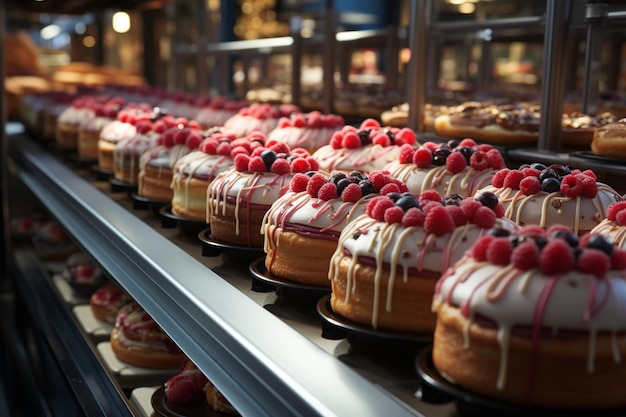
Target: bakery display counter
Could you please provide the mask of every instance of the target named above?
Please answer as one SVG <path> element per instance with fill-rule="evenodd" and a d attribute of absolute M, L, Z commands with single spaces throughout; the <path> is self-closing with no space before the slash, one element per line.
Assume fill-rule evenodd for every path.
<path fill-rule="evenodd" d="M 255 258 L 249 254 L 232 251 L 206 253 L 198 234 L 182 227 L 164 227 L 159 211 L 136 207 L 128 191 L 112 190 L 110 182 L 98 177 L 90 166 L 80 167 L 42 148 L 27 136 L 9 135 L 11 166 L 18 178 L 75 239 L 154 319 L 243 415 L 264 416 L 342 416 L 346 415 L 377 416 L 381 415 L 446 417 L 456 415 L 453 402 L 426 402 L 419 397 L 420 387 L 415 361 L 419 345 L 408 345 L 394 338 L 369 336 L 354 329 L 325 327 L 317 307 L 322 295 L 276 287 L 256 285 L 249 269 Z M 132 415 L 130 401 L 118 394 L 125 389 L 107 365 L 81 320 L 73 317 L 74 307 L 63 298 L 62 290 L 55 290 L 56 296 L 46 302 L 29 301 L 33 295 L 43 298 L 51 290 L 34 288 L 19 277 L 31 273 L 26 265 L 37 265 L 36 258 L 24 263 L 20 250 L 15 250 L 12 262 L 18 272 L 19 292 L 24 298 L 23 303 L 42 317 L 48 316 L 48 330 L 53 344 L 67 333 L 82 336 L 81 342 L 69 342 L 81 347 L 78 353 L 65 358 L 66 348 L 58 359 L 73 364 L 63 373 L 68 379 L 87 383 L 95 404 L 111 402 L 96 395 L 98 386 L 117 394 L 112 405 L 125 410 L 106 415 Z M 71 369 L 82 370 L 83 360 L 94 366 L 95 380 Z M 40 271 L 40 285 L 53 286 L 54 280 Z"/>

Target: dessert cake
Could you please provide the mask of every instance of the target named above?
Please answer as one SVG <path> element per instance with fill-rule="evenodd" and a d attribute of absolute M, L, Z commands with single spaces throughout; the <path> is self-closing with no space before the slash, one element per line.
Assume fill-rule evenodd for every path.
<path fill-rule="evenodd" d="M 618 247 L 622 249 L 626 249 L 626 201 L 621 201 L 611 204 L 608 208 L 606 218 L 590 231 L 591 234 L 600 234 L 606 237 Z"/>
<path fill-rule="evenodd" d="M 78 152 L 78 156 L 87 159 L 98 160 L 98 143 L 102 130 L 109 124 L 113 122 L 117 119 L 117 114 L 124 104 L 123 98 L 113 98 L 104 103 L 95 102 L 92 106 L 94 113 L 94 117 L 88 119 L 85 123 L 81 124 L 79 129 L 77 146 Z"/>
<path fill-rule="evenodd" d="M 87 252 L 79 251 L 70 255 L 65 262 L 65 266 L 61 273 L 70 286 L 77 292 L 90 295 L 100 287 L 107 279 L 104 272 L 91 256 Z"/>
<path fill-rule="evenodd" d="M 548 227 L 554 224 L 566 225 L 579 234 L 589 231 L 603 220 L 606 216 L 608 206 L 617 201 L 621 201 L 622 197 L 609 186 L 598 181 L 593 171 L 589 170 L 582 171 L 558 164 L 546 166 L 540 163 L 522 164 L 518 169 L 503 168 L 492 177 L 491 185 L 477 191 L 476 196 L 485 191 L 495 193 L 505 208 L 505 216 L 520 225 L 536 224 L 543 227 Z"/>
<path fill-rule="evenodd" d="M 206 130 L 215 127 L 223 126 L 228 119 L 236 115 L 240 110 L 249 105 L 245 100 L 232 100 L 219 96 L 209 98 L 209 102 L 201 106 L 193 118 L 193 120 L 197 121 L 203 130 Z"/>
<path fill-rule="evenodd" d="M 312 285 L 329 286 L 328 273 L 330 259 L 336 248 L 340 233 L 348 223 L 365 213 L 365 204 L 379 194 L 407 192 L 406 186 L 386 173 L 376 172 L 365 174 L 354 172 L 349 175 L 337 172 L 328 177 L 320 173 L 307 174 L 299 173 L 294 176 L 290 185 L 291 191 L 274 202 L 264 218 L 261 231 L 264 235 L 265 266 L 270 273 L 283 278 Z"/>
<path fill-rule="evenodd" d="M 78 137 L 81 126 L 95 117 L 95 113 L 93 109 L 92 103 L 98 99 L 94 96 L 82 96 L 74 99 L 70 106 L 66 107 L 58 116 L 56 123 L 56 132 L 55 136 L 57 148 L 61 150 L 76 150 L 78 146 Z"/>
<path fill-rule="evenodd" d="M 408 128 L 382 127 L 378 121 L 370 118 L 363 121 L 358 128 L 348 125 L 333 134 L 330 144 L 323 146 L 313 153 L 313 157 L 317 160 L 322 171 L 330 173 L 336 171 L 341 171 L 345 173 L 349 173 L 356 170 L 365 173 L 376 171 L 382 171 L 387 164 L 397 159 L 402 145 L 414 146 L 416 142 L 415 132 Z"/>
<path fill-rule="evenodd" d="M 274 140 L 286 143 L 291 148 L 303 148 L 312 153 L 323 146 L 329 144 L 333 133 L 341 129 L 346 124 L 341 116 L 329 114 L 327 115 L 317 111 L 313 111 L 309 113 L 292 113 L 290 117 L 282 117 L 279 121 L 278 126 L 267 135 L 267 139 Z"/>
<path fill-rule="evenodd" d="M 434 189 L 443 194 L 459 194 L 465 197 L 473 196 L 477 190 L 490 184 L 491 178 L 497 171 L 506 167 L 504 159 L 500 151 L 488 144 L 478 144 L 472 139 L 467 138 L 462 140 L 453 140 L 440 144 L 432 142 L 424 142 L 417 150 L 409 145 L 403 145 L 397 159 L 389 164 L 384 168 L 392 175 L 404 182 L 411 193 L 418 194 L 427 189 Z"/>
<path fill-rule="evenodd" d="M 491 228 L 513 230 L 518 227 L 509 220 L 502 217 L 504 210 L 494 194 L 485 194 L 477 198 L 464 198 L 458 195 L 442 196 L 434 190 L 427 190 L 418 196 L 408 193 L 392 193 L 372 199 L 366 206 L 366 213 L 347 225 L 341 233 L 337 247 L 332 257 L 328 275 L 331 282 L 331 307 L 334 312 L 346 318 L 372 327 L 377 330 L 388 330 L 428 333 L 434 331 L 435 317 L 430 308 L 437 280 L 448 267 L 461 258 L 478 238 L 488 233 Z"/>
<path fill-rule="evenodd" d="M 118 312 L 122 306 L 132 301 L 132 297 L 116 284 L 113 281 L 102 284 L 97 290 L 95 290 L 90 297 L 90 308 L 94 317 L 98 320 L 113 325 L 115 322 Z"/>
<path fill-rule="evenodd" d="M 218 175 L 209 185 L 207 192 L 207 220 L 211 228 L 211 234 L 214 239 L 232 244 L 255 248 L 262 248 L 264 243 L 261 227 L 263 217 L 274 201 L 287 192 L 292 178 L 297 173 L 315 171 L 319 168 L 316 162 L 305 149 L 297 149 L 292 152 L 284 142 L 266 141 L 264 147 L 258 147 L 249 154 L 241 153 L 234 156 L 234 167 Z"/>
<path fill-rule="evenodd" d="M 433 348 L 433 363 L 442 376 L 468 391 L 521 406 L 597 413 L 626 405 L 626 388 L 621 382 L 626 374 L 626 364 L 622 359 L 626 353 L 626 347 L 622 340 L 626 324 L 622 312 L 626 308 L 625 251 L 615 247 L 602 236 L 587 234 L 580 238 L 572 229 L 559 225 L 546 229 L 535 226 L 525 226 L 509 235 L 503 234 L 482 236 L 460 261 L 446 271 L 438 283 L 432 305 L 437 317 Z"/>
<path fill-rule="evenodd" d="M 243 137 L 253 131 L 260 131 L 266 135 L 278 126 L 278 123 L 281 117 L 289 117 L 293 113 L 299 113 L 300 109 L 296 105 L 286 104 L 275 105 L 266 103 L 253 103 L 248 106 L 241 108 L 236 114 L 232 116 L 224 122 L 223 127 L 229 134 L 233 134 L 237 137 Z"/>
<path fill-rule="evenodd" d="M 64 261 L 79 248 L 64 227 L 55 219 L 45 221 L 41 226 L 34 234 L 31 238 L 34 250 L 40 259 L 47 261 Z"/>
<path fill-rule="evenodd" d="M 597 129 L 594 133 L 591 144 L 591 149 L 594 154 L 601 156 L 612 158 L 626 158 L 626 118 L 624 118 L 612 123 L 607 124 Z"/>

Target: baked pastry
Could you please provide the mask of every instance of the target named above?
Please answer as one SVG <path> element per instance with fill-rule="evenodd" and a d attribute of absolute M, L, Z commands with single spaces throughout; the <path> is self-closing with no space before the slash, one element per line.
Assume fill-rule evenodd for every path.
<path fill-rule="evenodd" d="M 562 130 L 561 139 L 563 144 L 571 146 L 589 149 L 596 131 L 598 129 L 609 124 L 617 122 L 620 118 L 609 112 L 605 112 L 595 115 L 590 115 L 577 112 L 563 113 L 562 124 Z"/>
<path fill-rule="evenodd" d="M 225 131 L 238 137 L 243 137 L 253 131 L 260 131 L 266 135 L 278 126 L 279 119 L 282 117 L 288 117 L 293 113 L 299 113 L 300 109 L 296 105 L 286 104 L 275 105 L 266 103 L 253 103 L 248 106 L 240 109 L 237 113 L 225 121 L 223 125 Z"/>
<path fill-rule="evenodd" d="M 619 201 L 621 202 L 612 203 L 607 210 L 606 218 L 602 221 L 589 232 L 592 234 L 600 234 L 606 237 L 618 247 L 622 249 L 626 249 L 626 201 Z"/>
<path fill-rule="evenodd" d="M 87 253 L 82 251 L 78 251 L 69 256 L 65 262 L 65 266 L 61 273 L 71 287 L 77 292 L 90 295 L 100 287 L 107 279 L 104 272 L 93 258 Z"/>
<path fill-rule="evenodd" d="M 264 218 L 261 231 L 264 235 L 265 266 L 270 273 L 283 278 L 312 285 L 329 287 L 328 272 L 331 257 L 336 248 L 340 233 L 348 223 L 365 213 L 365 204 L 379 194 L 407 192 L 406 186 L 396 179 L 385 173 L 379 172 L 364 174 L 357 172 L 347 175 L 341 172 L 337 172 L 328 177 L 320 173 L 310 175 L 299 173 L 291 179 L 290 191 L 274 202 Z"/>
<path fill-rule="evenodd" d="M 566 225 L 580 234 L 590 231 L 606 217 L 607 209 L 610 204 L 623 199 L 612 187 L 597 181 L 594 171 L 588 170 L 582 171 L 558 164 L 546 166 L 540 163 L 525 164 L 516 169 L 505 168 L 497 172 L 492 178 L 491 184 L 476 192 L 476 196 L 485 191 L 496 193 L 505 209 L 505 216 L 520 225 L 536 224 L 542 227 L 548 227 L 555 224 Z"/>
<path fill-rule="evenodd" d="M 117 315 L 111 334 L 110 341 L 112 350 L 117 359 L 135 366 L 154 369 L 175 369 L 179 367 L 184 357 L 183 353 L 173 341 L 137 302 L 133 301 L 121 307 Z"/>
<path fill-rule="evenodd" d="M 433 347 L 433 363 L 441 375 L 471 392 L 522 406 L 575 411 L 587 410 L 601 415 L 602 411 L 626 405 L 626 387 L 619 383 L 626 373 L 626 364 L 622 359 L 626 353 L 626 346 L 620 342 L 626 326 L 622 312 L 626 307 L 624 271 L 626 264 L 626 252 L 614 246 L 600 235 L 586 235 L 581 238 L 571 229 L 560 225 L 545 229 L 534 226 L 526 226 L 508 236 L 486 236 L 477 240 L 473 248 L 440 278 L 433 301 L 433 310 L 438 314 Z"/>
<path fill-rule="evenodd" d="M 279 120 L 278 126 L 267 135 L 268 140 L 275 140 L 286 143 L 291 148 L 303 148 L 312 153 L 321 147 L 329 144 L 333 133 L 341 129 L 346 124 L 341 116 L 329 114 L 327 115 L 317 111 L 313 111 L 309 113 L 292 113 L 290 117 L 284 117 Z"/>
<path fill-rule="evenodd" d="M 347 225 L 341 233 L 337 247 L 332 257 L 328 276 L 331 282 L 331 307 L 334 312 L 352 321 L 371 326 L 376 330 L 389 330 L 424 333 L 432 333 L 435 325 L 435 316 L 430 309 L 436 283 L 440 276 L 472 246 L 473 242 L 493 228 L 512 230 L 518 226 L 502 216 L 504 209 L 494 194 L 484 195 L 478 199 L 456 195 L 442 196 L 434 190 L 427 190 L 418 197 L 410 193 L 394 193 L 376 197 L 366 205 L 366 213 Z"/>
<path fill-rule="evenodd" d="M 194 122 L 187 126 L 181 123 L 167 128 L 157 140 L 157 144 L 154 148 L 149 149 L 140 156 L 139 162 L 138 195 L 151 200 L 163 202 L 171 202 L 173 195 L 172 186 L 173 168 L 177 161 L 197 148 L 203 140 L 202 132 Z"/>
<path fill-rule="evenodd" d="M 32 237 L 33 248 L 40 259 L 47 261 L 64 261 L 79 248 L 66 230 L 57 220 L 52 219 L 45 222 L 35 233 Z"/>
<path fill-rule="evenodd" d="M 594 133 L 591 144 L 591 149 L 594 154 L 601 156 L 613 158 L 626 158 L 626 117 L 615 122 L 607 124 L 597 129 Z"/>
<path fill-rule="evenodd" d="M 403 145 L 399 157 L 384 168 L 393 176 L 404 182 L 411 193 L 418 194 L 427 189 L 434 189 L 443 194 L 459 194 L 465 197 L 473 196 L 477 190 L 490 184 L 491 178 L 497 171 L 506 167 L 504 159 L 500 151 L 488 144 L 479 145 L 472 139 L 467 138 L 462 140 L 452 140 L 445 143 L 438 144 L 431 142 L 424 142 L 417 150 L 409 145 Z"/>
<path fill-rule="evenodd" d="M 322 147 L 313 153 L 313 157 L 317 160 L 322 171 L 327 172 L 341 171 L 345 173 L 349 173 L 356 170 L 365 173 L 383 170 L 387 164 L 397 159 L 402 145 L 406 144 L 413 146 L 416 142 L 415 132 L 408 128 L 381 127 L 379 122 L 371 118 L 363 121 L 358 128 L 348 125 L 333 134 L 330 144 Z"/>
<path fill-rule="evenodd" d="M 252 133 L 245 138 L 235 139 L 234 135 L 226 135 L 221 129 L 216 127 L 206 133 L 205 137 L 197 148 L 181 158 L 174 165 L 171 186 L 172 191 L 171 208 L 173 214 L 186 219 L 201 221 L 207 221 L 207 190 L 208 186 L 218 174 L 231 168 L 234 163 L 232 154 L 239 152 L 250 153 L 254 147 L 259 146 L 265 142 L 265 135 Z"/>
<path fill-rule="evenodd" d="M 97 99 L 93 96 L 79 96 L 73 100 L 72 104 L 63 110 L 58 116 L 56 124 L 56 134 L 55 136 L 57 148 L 61 150 L 76 150 L 78 146 L 78 139 L 80 128 L 91 119 L 95 118 L 95 114 L 92 103 Z"/>
<path fill-rule="evenodd" d="M 117 114 L 124 104 L 123 98 L 114 98 L 102 103 L 94 103 L 92 106 L 95 117 L 90 118 L 80 125 L 78 133 L 77 148 L 78 156 L 85 159 L 94 160 L 98 160 L 98 143 L 103 128 L 117 119 Z"/>
<path fill-rule="evenodd" d="M 408 126 L 409 103 L 405 102 L 386 110 L 381 113 L 380 118 L 383 125 L 398 127 L 400 128 Z M 448 112 L 449 106 L 426 103 L 424 107 L 423 119 L 424 131 L 427 132 L 435 132 L 434 124 L 437 117 Z"/>
<path fill-rule="evenodd" d="M 107 282 L 94 291 L 90 297 L 90 308 L 94 317 L 99 320 L 112 325 L 114 324 L 118 313 L 122 306 L 132 301 L 132 297 L 125 291 L 116 284 L 112 282 Z"/>
<path fill-rule="evenodd" d="M 295 174 L 318 170 L 318 165 L 308 152 L 302 149 L 291 151 L 287 145 L 281 142 L 266 141 L 265 146 L 254 149 L 251 154 L 241 153 L 234 156 L 234 167 L 219 174 L 209 185 L 207 192 L 207 221 L 210 225 L 212 238 L 232 244 L 255 248 L 262 248 L 264 243 L 261 227 L 263 217 L 274 201 L 289 191 L 290 181 Z"/>
<path fill-rule="evenodd" d="M 242 100 L 231 100 L 221 96 L 211 97 L 208 103 L 202 105 L 195 114 L 192 119 L 198 122 L 203 130 L 206 130 L 214 127 L 223 126 L 228 119 L 236 115 L 240 110 L 249 105 L 248 101 Z"/>

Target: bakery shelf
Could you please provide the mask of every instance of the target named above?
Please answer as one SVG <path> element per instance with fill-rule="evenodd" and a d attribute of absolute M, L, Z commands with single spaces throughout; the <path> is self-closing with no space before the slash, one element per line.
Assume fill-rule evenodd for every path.
<path fill-rule="evenodd" d="M 245 416 L 378 416 L 387 414 L 397 416 L 449 416 L 452 405 L 436 406 L 420 402 L 415 396 L 416 374 L 410 366 L 398 375 L 377 372 L 375 363 L 346 353 L 349 348 L 344 341 L 322 340 L 319 324 L 310 315 L 302 321 L 302 312 L 280 302 L 274 294 L 252 292 L 250 275 L 227 264 L 220 258 L 201 257 L 201 245 L 187 236 L 180 237 L 177 229 L 159 229 L 159 222 L 151 210 L 134 211 L 126 194 L 109 195 L 105 184 L 94 185 L 61 161 L 24 136 L 10 136 L 10 152 L 19 178 L 28 188 L 117 282 L 130 293 Z"/>

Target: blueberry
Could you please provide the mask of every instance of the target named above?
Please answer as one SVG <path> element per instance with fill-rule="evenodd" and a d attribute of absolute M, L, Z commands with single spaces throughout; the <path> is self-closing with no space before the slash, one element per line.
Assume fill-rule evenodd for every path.
<path fill-rule="evenodd" d="M 462 148 L 457 148 L 459 149 L 455 150 L 459 152 L 465 157 L 466 163 L 468 163 L 469 165 L 471 156 L 474 152 L 474 150 L 470 147 L 460 147 Z"/>
<path fill-rule="evenodd" d="M 451 148 L 455 148 L 459 145 L 461 141 L 458 139 L 450 139 L 446 144 L 447 146 Z"/>
<path fill-rule="evenodd" d="M 571 173 L 571 171 L 569 167 L 564 165 L 558 164 L 553 164 L 549 166 L 548 165 L 548 169 L 552 169 L 554 171 L 561 177 L 562 177 Z"/>
<path fill-rule="evenodd" d="M 493 210 L 497 205 L 499 201 L 497 195 L 491 192 L 483 192 L 474 198 L 478 201 L 484 206 L 485 206 Z"/>
<path fill-rule="evenodd" d="M 443 197 L 443 204 L 446 205 L 454 205 L 458 206 L 461 201 L 463 200 L 463 196 L 459 195 L 461 194 L 451 193 L 453 194 L 448 194 Z"/>
<path fill-rule="evenodd" d="M 613 243 L 603 236 L 599 234 L 594 234 L 590 236 L 586 247 L 591 248 L 598 249 L 611 256 L 613 249 Z"/>
<path fill-rule="evenodd" d="M 385 134 L 390 138 L 391 143 L 393 143 L 395 136 L 395 135 L 391 129 L 387 128 L 385 128 L 383 132 Z"/>
<path fill-rule="evenodd" d="M 433 156 L 432 163 L 433 165 L 438 166 L 442 166 L 446 164 L 446 156 Z"/>
<path fill-rule="evenodd" d="M 579 239 L 577 235 L 571 232 L 563 230 L 560 230 L 553 233 L 552 236 L 553 237 L 562 239 L 566 241 L 570 247 L 577 247 L 579 243 Z"/>
<path fill-rule="evenodd" d="M 275 152 L 271 150 L 267 150 L 263 152 L 260 155 L 266 166 L 269 168 L 273 163 L 276 160 L 277 156 Z"/>
<path fill-rule="evenodd" d="M 361 143 L 363 146 L 371 144 L 370 131 L 370 129 L 366 129 L 368 130 L 362 130 L 357 133 L 361 141 Z"/>
<path fill-rule="evenodd" d="M 391 192 L 386 194 L 388 198 L 390 198 L 392 201 L 397 202 L 402 196 L 403 195 L 397 192 Z"/>
<path fill-rule="evenodd" d="M 361 189 L 362 195 L 364 196 L 368 194 L 377 193 L 376 189 L 374 185 L 371 181 L 367 180 L 362 180 L 358 183 Z"/>
<path fill-rule="evenodd" d="M 546 165 L 545 165 L 541 163 L 534 163 L 530 165 L 530 168 L 536 169 L 540 171 L 542 171 L 547 168 Z"/>
<path fill-rule="evenodd" d="M 542 170 L 539 176 L 540 183 L 542 181 L 548 178 L 554 178 L 558 179 L 558 175 L 554 170 L 547 168 L 543 170 Z"/>
<path fill-rule="evenodd" d="M 336 184 L 338 194 L 341 195 L 341 194 L 346 187 L 352 183 L 346 178 L 341 178 Z"/>
<path fill-rule="evenodd" d="M 433 153 L 434 156 L 441 156 L 446 157 L 452 152 L 450 148 L 444 145 L 436 149 Z"/>
<path fill-rule="evenodd" d="M 556 178 L 545 178 L 541 183 L 541 190 L 548 193 L 558 192 L 560 189 L 560 181 Z"/>
<path fill-rule="evenodd" d="M 416 197 L 412 195 L 409 196 L 405 195 L 401 197 L 396 201 L 396 205 L 400 207 L 405 211 L 406 211 L 413 207 L 420 207 L 420 205 Z"/>
<path fill-rule="evenodd" d="M 346 178 L 346 174 L 342 172 L 334 172 L 329 178 L 330 181 L 337 185 L 339 181 Z"/>

